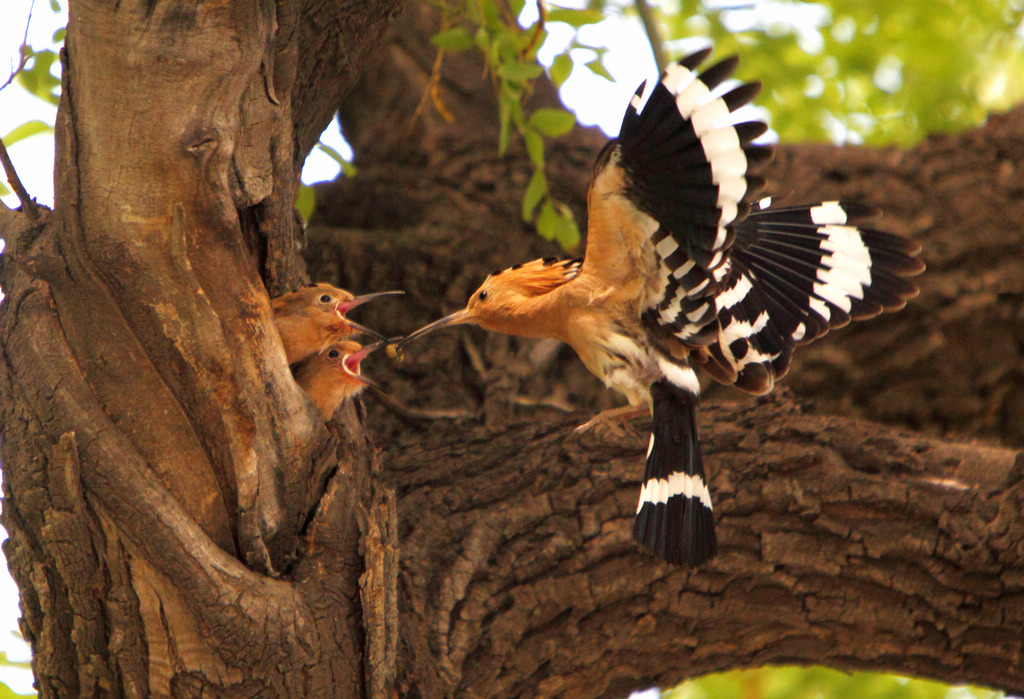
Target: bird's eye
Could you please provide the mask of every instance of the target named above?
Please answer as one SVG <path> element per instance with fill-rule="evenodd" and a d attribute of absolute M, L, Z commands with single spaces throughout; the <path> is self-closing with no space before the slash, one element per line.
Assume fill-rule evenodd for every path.
<path fill-rule="evenodd" d="M 487 299 L 488 293 L 485 289 L 484 291 L 479 292 L 478 297 L 480 301 L 483 301 Z"/>
<path fill-rule="evenodd" d="M 328 294 L 322 294 L 319 298 L 319 302 L 322 303 L 329 303 L 331 300 L 331 296 Z"/>
<path fill-rule="evenodd" d="M 328 357 L 332 359 L 334 359 L 340 356 L 340 352 L 336 349 L 332 349 L 328 351 Z"/>

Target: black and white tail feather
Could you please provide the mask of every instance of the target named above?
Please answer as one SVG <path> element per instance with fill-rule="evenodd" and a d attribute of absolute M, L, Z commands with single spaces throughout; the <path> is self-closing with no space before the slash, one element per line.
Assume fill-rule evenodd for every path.
<path fill-rule="evenodd" d="M 705 476 L 696 423 L 698 396 L 691 390 L 678 387 L 666 378 L 652 385 L 653 422 L 644 480 L 633 528 L 634 538 L 664 560 L 676 564 L 697 565 L 715 556 L 717 548 L 711 499 Z"/>
<path fill-rule="evenodd" d="M 770 209 L 770 200 L 753 201 L 763 184 L 755 169 L 772 155 L 769 147 L 750 143 L 768 129 L 762 122 L 735 123 L 733 112 L 757 96 L 759 83 L 722 88 L 738 64 L 735 58 L 723 60 L 699 74 L 695 70 L 711 52 L 707 49 L 687 57 L 667 70 L 640 112 L 641 85 L 626 111 L 613 161 L 625 171 L 625 193 L 634 206 L 658 224 L 651 237 L 659 268 L 641 312 L 655 347 L 674 343 L 700 357 L 713 378 L 756 394 L 767 393 L 788 370 L 793 349 L 849 322 L 901 308 L 918 290 L 905 278 L 922 272 L 925 266 L 914 258 L 920 247 L 905 239 L 858 225 L 874 214 L 866 207 L 838 202 Z M 697 566 L 717 554 L 712 509 L 696 428 L 698 385 L 691 366 L 667 354 L 658 359 L 666 376 L 652 386 L 653 429 L 633 537 L 661 558 L 675 564 Z"/>

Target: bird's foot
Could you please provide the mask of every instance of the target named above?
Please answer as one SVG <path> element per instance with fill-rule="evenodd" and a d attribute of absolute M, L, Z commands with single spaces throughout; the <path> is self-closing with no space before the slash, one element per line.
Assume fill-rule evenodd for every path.
<path fill-rule="evenodd" d="M 639 435 L 629 422 L 631 419 L 649 414 L 649 409 L 645 406 L 634 406 L 630 405 L 603 411 L 573 431 L 577 435 L 581 435 L 594 429 L 609 430 L 613 434 L 620 437 L 626 434 Z"/>

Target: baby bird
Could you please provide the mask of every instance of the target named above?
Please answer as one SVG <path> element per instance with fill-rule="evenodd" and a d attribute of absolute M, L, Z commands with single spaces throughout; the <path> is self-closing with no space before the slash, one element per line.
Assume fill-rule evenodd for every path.
<path fill-rule="evenodd" d="M 916 243 L 862 225 L 873 213 L 868 207 L 833 201 L 793 207 L 773 207 L 770 200 L 754 198 L 764 183 L 757 170 L 772 153 L 767 147 L 750 143 L 768 128 L 762 121 L 740 122 L 732 112 L 756 96 L 760 84 L 722 85 L 737 65 L 733 58 L 697 72 L 710 50 L 688 56 L 667 70 L 642 108 L 642 84 L 626 110 L 619 137 L 609 142 L 596 158 L 588 196 L 589 227 L 583 260 L 540 259 L 490 275 L 470 298 L 465 308 L 411 334 L 402 343 L 447 325 L 473 324 L 498 332 L 533 338 L 552 338 L 571 345 L 588 369 L 608 386 L 625 395 L 630 405 L 599 421 L 652 413 L 653 425 L 633 531 L 635 540 L 669 563 L 695 567 L 717 555 L 711 497 L 704 470 L 696 419 L 700 388 L 693 366 L 698 364 L 716 380 L 760 396 L 788 371 L 794 349 L 844 324 L 901 308 L 918 290 L 906 279 L 923 271 Z"/>
<path fill-rule="evenodd" d="M 311 355 L 322 352 L 333 343 L 358 333 L 364 333 L 378 340 L 386 340 L 384 336 L 347 318 L 346 314 L 359 305 L 384 296 L 401 295 L 402 291 L 388 291 L 356 296 L 347 291 L 325 283 L 317 283 L 272 299 L 272 306 L 278 330 L 283 342 L 289 365 L 299 362 Z"/>
<path fill-rule="evenodd" d="M 384 343 L 378 343 L 364 347 L 354 341 L 339 341 L 331 345 L 326 351 L 314 354 L 296 366 L 294 372 L 295 379 L 328 421 L 344 400 L 353 397 L 369 386 L 378 384 L 361 374 L 360 362 L 368 355 L 381 347 Z"/>

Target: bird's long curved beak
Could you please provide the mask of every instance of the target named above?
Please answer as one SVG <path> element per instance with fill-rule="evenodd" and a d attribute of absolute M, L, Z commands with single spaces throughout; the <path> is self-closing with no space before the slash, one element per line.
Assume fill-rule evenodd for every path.
<path fill-rule="evenodd" d="M 387 291 L 374 293 L 357 296 L 347 301 L 339 302 L 336 307 L 337 312 L 343 315 L 358 306 L 381 297 L 400 295 L 405 293 L 400 290 Z"/>
<path fill-rule="evenodd" d="M 356 331 L 367 335 L 377 340 L 379 344 L 388 340 L 389 338 L 379 333 L 348 318 L 343 316 L 342 319 L 344 323 Z"/>
<path fill-rule="evenodd" d="M 381 389 L 381 386 L 376 382 L 360 373 L 360 362 L 371 353 L 385 346 L 386 342 L 382 341 L 363 347 L 359 350 L 345 357 L 344 361 L 345 367 L 349 374 L 354 378 L 374 388 Z"/>
<path fill-rule="evenodd" d="M 362 304 L 384 296 L 403 295 L 404 291 L 387 291 L 357 296 L 347 301 L 341 301 L 336 304 L 335 311 L 341 320 L 356 331 L 368 335 L 381 342 L 386 341 L 387 337 L 346 317 L 346 313 L 358 306 Z"/>
<path fill-rule="evenodd" d="M 400 346 L 412 340 L 442 328 L 452 325 L 462 324 L 470 322 L 468 309 L 462 309 L 418 329 L 398 341 L 396 344 Z"/>

